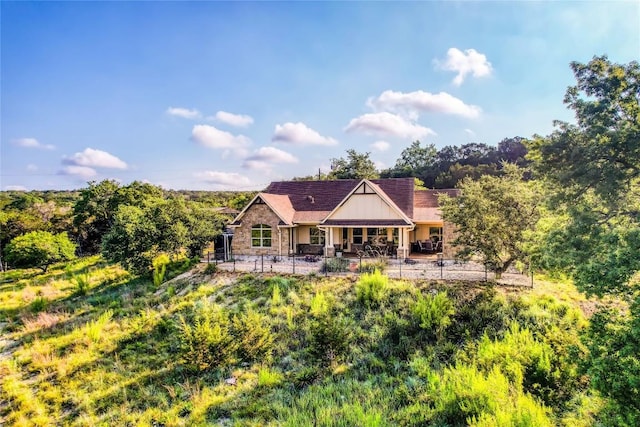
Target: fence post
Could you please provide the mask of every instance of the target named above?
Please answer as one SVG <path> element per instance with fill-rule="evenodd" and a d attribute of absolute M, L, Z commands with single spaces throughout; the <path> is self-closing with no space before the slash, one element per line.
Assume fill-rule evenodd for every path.
<path fill-rule="evenodd" d="M 400 277 L 398 278 L 402 279 L 402 259 L 400 259 L 399 266 L 399 275 Z M 396 259 L 398 259 L 397 257 L 396 255 Z"/>
<path fill-rule="evenodd" d="M 441 279 L 443 279 L 443 271 L 444 263 L 444 259 L 440 259 L 439 262 L 439 264 L 441 272 Z"/>
<path fill-rule="evenodd" d="M 296 259 L 295 254 L 293 254 L 293 274 L 295 274 L 295 261 Z"/>
<path fill-rule="evenodd" d="M 208 251 L 207 254 L 207 262 L 209 265 L 210 261 L 210 251 Z"/>
<path fill-rule="evenodd" d="M 261 272 L 264 273 L 264 254 L 261 254 Z"/>
<path fill-rule="evenodd" d="M 362 255 L 360 255 L 359 258 L 359 273 L 362 273 Z"/>
<path fill-rule="evenodd" d="M 325 273 L 325 277 L 328 277 L 328 271 L 327 258 L 326 253 L 322 256 L 324 256 L 324 265 Z"/>
<path fill-rule="evenodd" d="M 236 261 L 234 256 L 233 258 L 233 270 L 234 274 L 236 270 Z"/>

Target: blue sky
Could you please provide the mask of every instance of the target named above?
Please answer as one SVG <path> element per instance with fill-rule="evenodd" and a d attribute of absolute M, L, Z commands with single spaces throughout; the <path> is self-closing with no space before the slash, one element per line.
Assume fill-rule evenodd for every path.
<path fill-rule="evenodd" d="M 232 190 L 260 189 L 272 182 L 329 170 L 330 158 L 345 157 L 347 148 L 369 153 L 380 167 L 392 167 L 401 152 L 415 139 L 440 146 L 479 142 L 495 145 L 505 137 L 550 133 L 553 119 L 573 120 L 562 101 L 566 87 L 574 83 L 570 61 L 588 62 L 594 55 L 607 54 L 612 61 L 624 63 L 640 58 L 640 2 L 165 2 L 1 2 L 1 113 L 0 189 L 71 189 L 85 187 L 89 180 L 116 179 L 124 185 L 136 179 L 175 189 Z"/>

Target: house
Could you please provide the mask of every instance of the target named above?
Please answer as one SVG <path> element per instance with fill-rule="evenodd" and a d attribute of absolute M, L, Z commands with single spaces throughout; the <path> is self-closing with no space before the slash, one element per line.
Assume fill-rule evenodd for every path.
<path fill-rule="evenodd" d="M 436 246 L 447 258 L 454 255 L 450 244 L 453 234 L 452 227 L 442 221 L 438 207 L 438 194 L 443 193 L 455 196 L 458 190 L 415 190 L 414 178 L 393 178 L 395 179 L 302 181 L 273 182 L 263 191 L 257 194 L 252 200 L 236 217 L 229 227 L 234 229 L 233 248 L 234 254 L 253 255 L 273 255 L 284 256 L 296 253 L 313 253 L 335 256 L 338 252 L 356 253 L 370 246 L 403 258 L 418 250 L 417 241 L 442 242 Z"/>

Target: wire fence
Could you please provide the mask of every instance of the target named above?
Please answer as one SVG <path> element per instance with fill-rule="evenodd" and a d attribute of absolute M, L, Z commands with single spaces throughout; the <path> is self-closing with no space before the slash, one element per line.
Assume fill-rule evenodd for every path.
<path fill-rule="evenodd" d="M 377 268 L 384 271 L 389 278 L 474 281 L 494 282 L 511 286 L 534 287 L 533 275 L 527 269 L 519 270 L 512 266 L 498 278 L 489 268 L 481 263 L 454 259 L 446 259 L 441 256 L 405 258 L 383 257 L 327 257 L 318 255 L 273 256 L 269 255 L 250 255 L 234 254 L 233 258 L 227 261 L 223 261 L 212 257 L 206 257 L 205 262 L 216 263 L 219 270 L 234 272 L 269 273 L 284 274 L 299 274 L 303 275 L 312 274 L 328 276 L 351 276 L 371 272 Z"/>

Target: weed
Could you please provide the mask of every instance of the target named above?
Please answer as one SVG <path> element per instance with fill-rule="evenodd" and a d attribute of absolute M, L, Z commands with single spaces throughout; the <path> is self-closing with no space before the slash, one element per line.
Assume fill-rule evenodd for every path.
<path fill-rule="evenodd" d="M 349 268 L 349 260 L 345 258 L 326 258 L 321 268 L 321 272 L 345 272 L 349 271 L 348 266 Z"/>
<path fill-rule="evenodd" d="M 85 335 L 90 341 L 95 343 L 99 342 L 102 336 L 102 333 L 107 324 L 111 319 L 113 315 L 113 311 L 107 310 L 99 316 L 99 318 L 93 321 L 87 322 L 84 329 Z"/>
<path fill-rule="evenodd" d="M 328 300 L 323 292 L 319 291 L 314 296 L 311 301 L 310 307 L 310 311 L 313 316 L 319 317 L 327 313 L 330 308 L 330 304 Z"/>
<path fill-rule="evenodd" d="M 283 379 L 283 375 L 276 371 L 271 370 L 267 368 L 261 368 L 258 373 L 258 386 L 267 388 L 276 386 L 280 384 Z"/>
<path fill-rule="evenodd" d="M 30 306 L 30 310 L 34 313 L 39 313 L 45 311 L 49 305 L 49 301 L 46 298 L 42 297 L 36 297 L 32 302 Z"/>
<path fill-rule="evenodd" d="M 82 296 L 86 295 L 90 286 L 90 280 L 88 274 L 79 274 L 73 276 L 72 280 L 75 285 L 74 288 L 74 294 L 78 296 Z"/>
<path fill-rule="evenodd" d="M 435 332 L 436 337 L 441 338 L 444 331 L 451 323 L 451 318 L 455 312 L 452 301 L 448 298 L 445 292 L 437 292 L 435 295 L 431 294 L 425 297 L 421 293 L 411 309 L 414 321 L 421 329 Z"/>
<path fill-rule="evenodd" d="M 215 263 L 208 263 L 204 270 L 204 274 L 211 275 L 216 274 L 218 271 L 218 265 Z"/>

